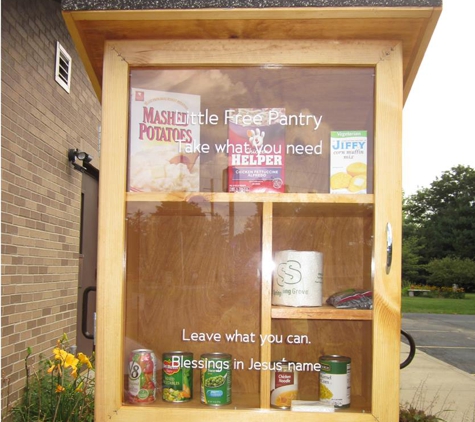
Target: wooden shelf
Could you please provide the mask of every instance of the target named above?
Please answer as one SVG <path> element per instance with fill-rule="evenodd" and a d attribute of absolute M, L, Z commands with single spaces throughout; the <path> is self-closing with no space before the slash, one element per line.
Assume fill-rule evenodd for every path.
<path fill-rule="evenodd" d="M 161 390 L 157 391 L 157 398 L 155 402 L 147 405 L 147 407 L 156 407 L 170 409 L 209 409 L 214 410 L 218 408 L 201 403 L 200 396 L 200 390 L 196 388 L 193 393 L 193 397 L 189 402 L 175 403 L 164 402 L 161 397 Z M 229 405 L 219 406 L 219 409 L 259 409 L 259 394 L 232 393 L 232 401 Z M 128 407 L 136 407 L 138 406 L 125 402 L 124 405 Z"/>
<path fill-rule="evenodd" d="M 323 217 L 327 216 L 338 217 L 371 217 L 373 213 L 374 196 L 370 194 L 356 194 L 354 195 L 305 193 L 273 194 L 232 193 L 186 192 L 170 192 L 166 193 L 150 192 L 130 192 L 125 195 L 129 210 L 149 209 L 155 212 L 155 205 L 159 203 L 175 215 L 201 215 L 208 212 L 218 212 L 223 207 L 227 208 L 230 204 L 260 204 L 267 203 L 272 204 L 271 211 L 273 217 L 282 217 L 286 218 L 299 217 Z M 162 209 L 162 214 L 166 209 Z"/>
<path fill-rule="evenodd" d="M 288 203 L 333 204 L 364 205 L 372 205 L 374 201 L 373 194 L 360 194 L 350 195 L 319 193 L 294 193 L 280 194 L 264 193 L 254 194 L 252 193 L 200 192 L 128 192 L 125 199 L 129 202 L 204 202 L 259 202 Z"/>
<path fill-rule="evenodd" d="M 157 398 L 155 402 L 147 405 L 133 405 L 124 401 L 124 406 L 129 409 L 134 408 L 159 408 L 174 411 L 179 410 L 194 409 L 214 411 L 239 410 L 254 410 L 259 409 L 260 412 L 265 411 L 259 405 L 259 397 L 255 394 L 233 394 L 231 404 L 217 407 L 204 405 L 206 404 L 201 403 L 199 391 L 195 391 L 193 399 L 187 402 L 177 403 L 172 403 L 164 402 L 161 398 L 161 393 L 157 391 Z M 355 395 L 351 397 L 351 407 L 337 410 L 338 413 L 361 413 L 370 412 L 370 408 L 365 408 L 362 397 Z M 282 409 L 270 408 L 265 410 L 278 413 L 287 411 Z M 316 400 L 316 397 L 302 397 L 301 400 Z"/>
<path fill-rule="evenodd" d="M 272 306 L 271 315 L 273 319 L 295 319 L 332 320 L 372 320 L 373 316 L 373 310 L 342 309 L 338 309 L 330 306 L 314 307 L 296 307 Z"/>
<path fill-rule="evenodd" d="M 115 419 L 121 422 L 126 422 L 132 420 L 155 420 L 156 413 L 160 412 L 160 420 L 179 421 L 185 419 L 189 419 L 190 412 L 193 412 L 192 420 L 205 420 L 209 422 L 219 422 L 225 420 L 229 422 L 240 422 L 244 420 L 251 422 L 298 420 L 302 422 L 314 422 L 316 419 L 328 422 L 373 422 L 376 420 L 371 413 L 365 409 L 361 410 L 352 406 L 348 409 L 339 409 L 332 413 L 317 414 L 313 412 L 292 412 L 288 410 L 271 408 L 253 409 L 241 409 L 232 405 L 214 408 L 203 405 L 186 409 L 181 407 L 181 405 L 161 406 L 150 405 L 146 406 L 124 406 L 118 409 L 114 415 Z"/>

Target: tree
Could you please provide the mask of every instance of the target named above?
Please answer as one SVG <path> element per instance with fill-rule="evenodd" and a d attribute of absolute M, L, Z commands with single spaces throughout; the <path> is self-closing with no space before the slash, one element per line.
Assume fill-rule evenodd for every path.
<path fill-rule="evenodd" d="M 420 235 L 420 225 L 413 220 L 407 210 L 407 206 L 411 203 L 409 199 L 405 197 L 403 199 L 403 211 L 402 234 L 403 241 L 402 244 L 402 281 L 411 283 L 412 284 L 424 284 L 427 274 L 425 271 L 423 259 L 421 251 L 424 247 L 424 239 Z"/>
<path fill-rule="evenodd" d="M 467 258 L 475 261 L 475 170 L 468 166 L 459 165 L 444 173 L 431 184 L 430 188 L 424 188 L 408 198 L 405 202 L 404 208 L 405 218 L 405 234 L 403 230 L 405 240 L 410 237 L 418 239 L 417 243 L 421 248 L 419 252 L 423 263 L 427 263 L 434 259 L 441 259 L 447 257 Z"/>
<path fill-rule="evenodd" d="M 455 284 L 469 292 L 475 291 L 475 261 L 469 259 L 451 258 L 447 257 L 442 259 L 433 259 L 427 266 L 427 270 L 429 274 L 427 281 L 432 285 L 442 287 L 451 287 Z"/>
<path fill-rule="evenodd" d="M 417 245 L 417 240 L 415 237 L 411 237 L 404 240 L 402 246 L 402 260 L 403 264 L 402 269 L 402 280 L 407 281 L 411 283 L 418 284 L 422 282 L 422 274 L 423 267 L 420 263 L 420 255 L 419 257 L 420 246 Z"/>

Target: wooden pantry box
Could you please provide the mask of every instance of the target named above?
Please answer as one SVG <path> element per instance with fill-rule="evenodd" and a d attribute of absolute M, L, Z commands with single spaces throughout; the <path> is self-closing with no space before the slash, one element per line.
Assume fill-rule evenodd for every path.
<path fill-rule="evenodd" d="M 401 229 L 401 114 L 441 10 L 441 0 L 230 1 L 143 1 L 62 0 L 63 15 L 103 107 L 100 176 L 97 329 L 96 421 L 286 421 L 395 422 L 399 412 Z M 271 407 L 271 363 L 283 359 L 300 364 L 298 400 L 318 401 L 320 393 L 319 358 L 325 354 L 351 357 L 351 405 L 331 413 L 298 412 Z M 203 354 L 217 352 L 231 354 L 232 403 L 216 407 L 201 403 L 200 368 L 193 369 L 192 399 L 178 404 L 162 401 L 162 354 L 173 351 L 190 351 L 197 366 Z M 277 251 L 314 251 L 322 255 L 321 306 L 274 306 L 281 267 L 274 264 Z M 157 399 L 149 405 L 135 405 L 128 401 L 128 362 L 131 351 L 150 348 L 157 356 Z M 326 304 L 329 297 L 350 288 L 372 293 L 372 309 L 342 309 Z M 287 279 L 282 292 L 304 291 Z"/>

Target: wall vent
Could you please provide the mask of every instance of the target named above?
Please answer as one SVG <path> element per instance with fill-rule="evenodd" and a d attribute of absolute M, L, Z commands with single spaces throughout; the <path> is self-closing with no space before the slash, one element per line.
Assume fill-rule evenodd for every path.
<path fill-rule="evenodd" d="M 70 92 L 71 76 L 71 69 L 72 61 L 71 57 L 64 48 L 59 42 L 57 42 L 56 49 L 55 79 L 58 84 L 69 93 Z"/>

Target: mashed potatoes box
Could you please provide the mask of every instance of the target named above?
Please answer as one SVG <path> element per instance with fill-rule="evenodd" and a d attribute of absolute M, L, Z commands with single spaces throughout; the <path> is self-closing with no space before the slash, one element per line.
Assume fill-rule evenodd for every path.
<path fill-rule="evenodd" d="M 200 141 L 200 125 L 191 118 L 200 112 L 200 96 L 196 95 L 132 88 L 130 103 L 129 165 L 128 180 L 129 191 L 155 191 L 162 192 L 179 191 L 190 192 L 199 190 L 199 154 L 187 154 L 186 151 L 197 150 L 186 146 L 199 145 Z"/>
<path fill-rule="evenodd" d="M 355 193 L 360 194 L 367 193 L 367 159 L 368 151 L 367 131 L 331 131 L 330 172 L 330 193 Z"/>

